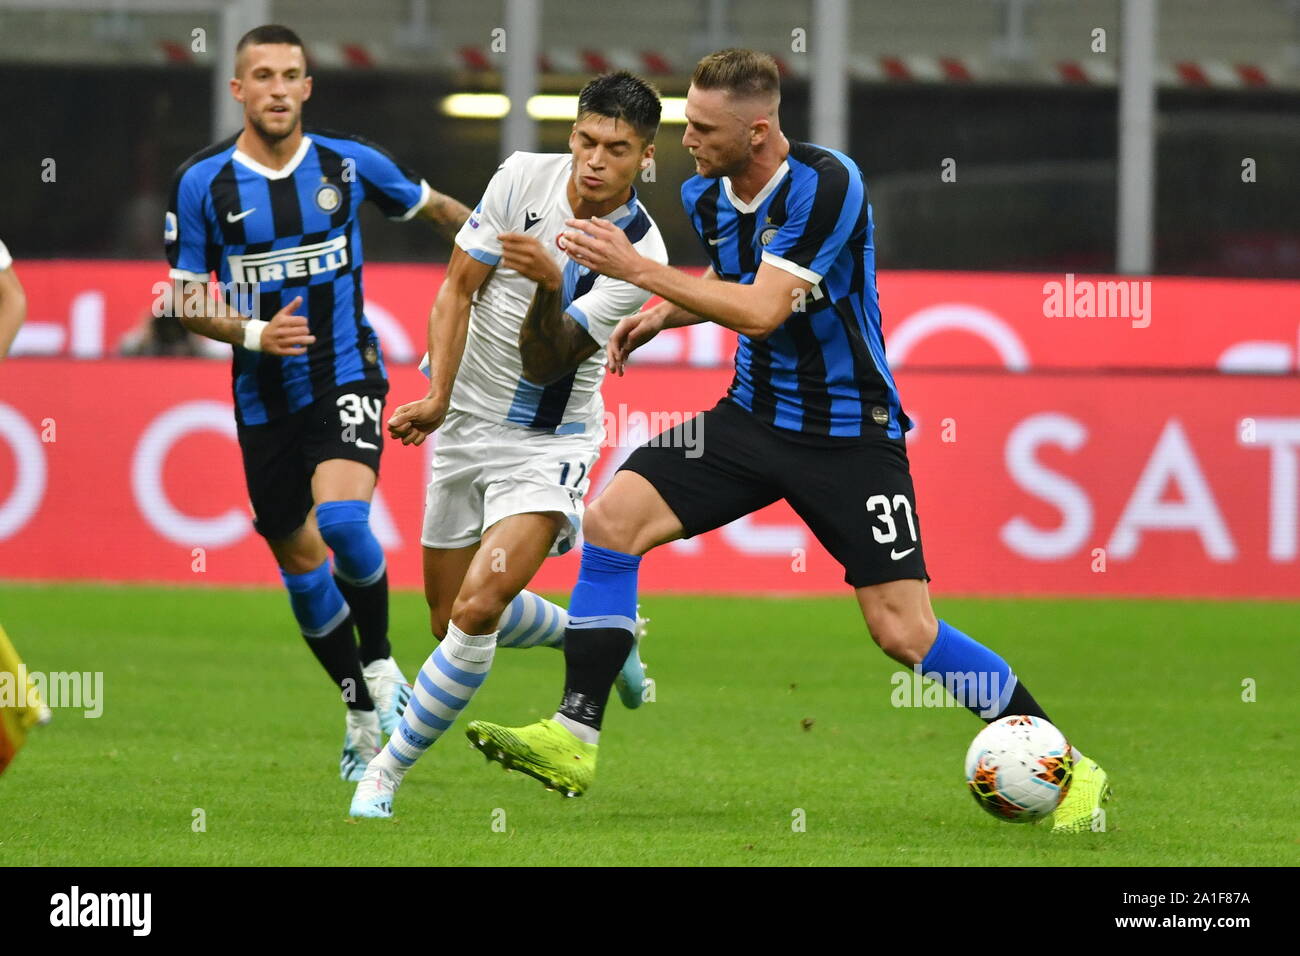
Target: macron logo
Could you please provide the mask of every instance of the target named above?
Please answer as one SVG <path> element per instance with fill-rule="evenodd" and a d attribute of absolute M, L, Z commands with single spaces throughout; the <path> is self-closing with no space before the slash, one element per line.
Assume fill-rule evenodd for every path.
<path fill-rule="evenodd" d="M 69 893 L 56 893 L 51 898 L 50 926 L 59 927 L 131 927 L 135 936 L 148 936 L 151 930 L 151 893 L 81 893 L 78 886 L 73 885 Z"/>

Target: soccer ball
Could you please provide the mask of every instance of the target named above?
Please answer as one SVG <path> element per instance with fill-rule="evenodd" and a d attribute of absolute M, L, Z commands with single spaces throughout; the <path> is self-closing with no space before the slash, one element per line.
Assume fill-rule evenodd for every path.
<path fill-rule="evenodd" d="M 1000 819 L 1016 823 L 1034 822 L 1052 813 L 1068 793 L 1073 767 L 1072 751 L 1067 740 L 1055 726 L 1041 718 L 1030 716 L 1008 716 L 991 723 L 975 737 L 966 755 L 965 768 L 969 789 L 981 807 Z"/>

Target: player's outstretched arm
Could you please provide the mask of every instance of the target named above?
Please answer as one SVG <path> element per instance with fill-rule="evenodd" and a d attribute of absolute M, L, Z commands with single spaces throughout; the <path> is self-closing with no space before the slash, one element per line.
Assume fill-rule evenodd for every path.
<path fill-rule="evenodd" d="M 416 214 L 416 216 L 431 223 L 438 228 L 441 233 L 453 241 L 470 214 L 470 210 L 465 206 L 453 198 L 436 190 L 431 190 L 429 196 Z"/>
<path fill-rule="evenodd" d="M 575 261 L 605 275 L 624 280 L 662 297 L 687 312 L 724 326 L 754 339 L 763 339 L 775 331 L 806 298 L 813 284 L 767 262 L 760 265 L 753 284 L 717 283 L 692 276 L 638 254 L 622 230 L 604 219 L 567 220 L 573 231 L 565 234 L 565 252 Z"/>
<path fill-rule="evenodd" d="M 7 356 L 26 315 L 26 299 L 24 290 L 14 270 L 11 266 L 0 271 L 0 361 Z"/>
<path fill-rule="evenodd" d="M 652 339 L 665 328 L 678 328 L 701 323 L 708 320 L 670 302 L 662 302 L 622 319 L 611 334 L 606 350 L 606 365 L 611 372 L 620 376 L 624 374 L 627 360 L 631 353 Z M 718 277 L 710 267 L 701 278 L 717 282 Z"/>
<path fill-rule="evenodd" d="M 560 269 L 535 238 L 517 233 L 504 233 L 499 236 L 503 251 L 501 265 L 518 272 L 537 283 L 533 299 L 520 329 L 518 342 L 524 379 L 536 385 L 548 385 L 566 375 L 599 349 L 598 343 L 575 321 L 563 312 L 563 277 Z"/>
<path fill-rule="evenodd" d="M 405 445 L 419 445 L 442 424 L 449 407 L 451 395 L 466 343 L 472 297 L 487 279 L 495 267 L 472 257 L 456 245 L 430 315 L 427 337 L 430 387 L 424 398 L 398 407 L 388 421 L 389 436 Z"/>
<path fill-rule="evenodd" d="M 316 338 L 310 334 L 306 318 L 292 313 L 303 301 L 301 295 L 295 298 L 275 314 L 270 321 L 245 318 L 231 306 L 208 296 L 205 283 L 187 281 L 182 284 L 181 293 L 185 308 L 176 307 L 174 314 L 187 330 L 215 340 L 241 346 L 252 351 L 261 351 L 280 356 L 303 355 Z M 192 303 L 202 303 L 204 312 L 197 315 Z"/>

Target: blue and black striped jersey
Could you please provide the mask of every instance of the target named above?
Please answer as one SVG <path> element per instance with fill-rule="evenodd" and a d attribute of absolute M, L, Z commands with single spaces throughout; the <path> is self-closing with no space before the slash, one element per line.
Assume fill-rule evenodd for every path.
<path fill-rule="evenodd" d="M 789 155 L 763 189 L 747 204 L 735 197 L 729 179 L 694 176 L 682 185 L 682 201 L 718 277 L 728 281 L 752 284 L 761 262 L 779 267 L 813 283 L 804 302 L 793 301 L 790 317 L 763 341 L 740 335 L 733 378 L 729 398 L 768 424 L 812 437 L 859 437 L 879 427 L 896 439 L 911 427 L 886 360 L 876 288 L 872 213 L 862 175 L 856 164 L 837 150 L 791 141 Z"/>
<path fill-rule="evenodd" d="M 305 316 L 316 341 L 301 356 L 278 356 L 234 347 L 233 382 L 237 421 L 247 425 L 262 424 L 301 409 L 338 385 L 365 379 L 382 380 L 386 373 L 378 340 L 364 313 L 361 237 L 357 211 L 368 198 L 390 219 L 411 218 L 429 195 L 429 186 L 380 148 L 355 136 L 311 130 L 290 162 L 280 170 L 269 169 L 236 149 L 236 136 L 209 147 L 187 160 L 175 174 L 166 218 L 164 240 L 173 278 L 206 282 L 213 271 L 222 283 L 249 284 L 256 315 L 266 321 L 298 295 L 304 300 L 295 313 Z"/>

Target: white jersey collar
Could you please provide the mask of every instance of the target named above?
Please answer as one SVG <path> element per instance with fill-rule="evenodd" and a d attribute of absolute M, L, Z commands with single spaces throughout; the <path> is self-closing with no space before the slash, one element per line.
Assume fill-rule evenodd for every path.
<path fill-rule="evenodd" d="M 287 164 L 281 169 L 272 169 L 258 162 L 237 148 L 234 150 L 233 158 L 252 171 L 270 180 L 277 180 L 286 178 L 292 175 L 304 159 L 312 144 L 310 136 L 304 135 L 297 151 Z"/>
<path fill-rule="evenodd" d="M 756 211 L 787 174 L 789 170 L 788 160 L 783 160 L 770 179 L 755 196 L 751 202 L 747 203 L 740 201 L 733 191 L 731 182 L 729 177 L 722 177 L 722 185 L 729 202 L 739 213 L 748 214 Z"/>
<path fill-rule="evenodd" d="M 632 187 L 632 194 L 627 202 L 622 205 L 601 218 L 611 221 L 622 228 L 629 219 L 637 213 L 638 205 L 635 188 L 636 187 Z"/>

